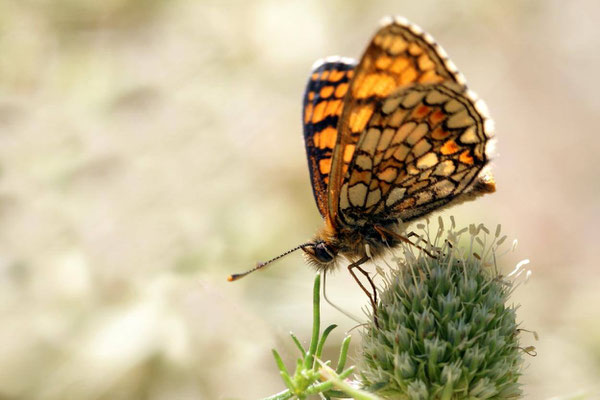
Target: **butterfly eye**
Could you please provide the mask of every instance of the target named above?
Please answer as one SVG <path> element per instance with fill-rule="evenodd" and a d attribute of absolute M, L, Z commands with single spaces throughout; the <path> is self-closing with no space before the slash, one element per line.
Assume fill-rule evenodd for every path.
<path fill-rule="evenodd" d="M 326 243 L 322 242 L 317 244 L 314 248 L 314 254 L 316 258 L 320 261 L 324 263 L 332 262 L 335 256 L 335 253 Z"/>

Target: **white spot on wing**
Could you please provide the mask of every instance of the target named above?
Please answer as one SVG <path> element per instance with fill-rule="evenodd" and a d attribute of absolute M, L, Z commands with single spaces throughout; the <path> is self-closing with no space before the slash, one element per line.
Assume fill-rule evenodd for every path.
<path fill-rule="evenodd" d="M 423 33 L 423 29 L 419 26 L 413 23 L 409 23 L 409 27 L 411 31 L 417 35 L 421 35 Z"/>
<path fill-rule="evenodd" d="M 466 91 L 464 95 L 468 98 L 474 103 L 476 103 L 478 100 L 478 95 L 473 91 L 469 89 L 469 90 Z"/>
<path fill-rule="evenodd" d="M 488 158 L 490 158 L 495 154 L 496 144 L 496 140 L 492 139 L 490 140 L 488 140 L 485 146 L 485 153 Z"/>
<path fill-rule="evenodd" d="M 434 43 L 434 39 L 433 38 L 430 34 L 425 32 L 422 37 L 427 42 L 431 44 Z"/>
<path fill-rule="evenodd" d="M 390 21 L 390 24 L 394 19 L 396 23 L 403 26 L 408 26 L 410 23 L 405 17 L 401 16 L 396 16 L 392 21 L 392 17 L 388 17 Z"/>
<path fill-rule="evenodd" d="M 495 130 L 495 126 L 494 121 L 490 119 L 486 119 L 484 122 L 484 131 L 487 137 L 490 138 L 493 136 Z"/>
<path fill-rule="evenodd" d="M 454 62 L 448 59 L 445 64 L 447 69 L 451 72 L 455 73 L 459 71 L 458 70 Z"/>
<path fill-rule="evenodd" d="M 489 110 L 486 103 L 481 99 L 480 99 L 475 102 L 475 107 L 478 112 L 484 117 L 486 118 L 489 117 Z"/>
<path fill-rule="evenodd" d="M 448 54 L 447 53 L 440 45 L 436 43 L 434 47 L 435 51 L 439 56 L 442 59 L 446 59 L 448 58 Z"/>
<path fill-rule="evenodd" d="M 328 57 L 320 59 L 317 60 L 313 63 L 312 68 L 313 71 L 320 67 L 321 66 L 327 63 L 337 63 L 337 62 L 350 65 L 355 65 L 357 62 L 353 59 L 348 57 L 336 56 L 328 56 Z"/>
<path fill-rule="evenodd" d="M 456 80 L 459 84 L 464 85 L 466 84 L 466 80 L 463 74 L 459 72 L 456 72 L 454 75 Z"/>

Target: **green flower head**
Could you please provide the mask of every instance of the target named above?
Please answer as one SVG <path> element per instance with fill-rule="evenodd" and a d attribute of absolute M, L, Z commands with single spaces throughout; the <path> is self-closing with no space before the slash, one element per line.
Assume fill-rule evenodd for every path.
<path fill-rule="evenodd" d="M 519 346 L 515 306 L 506 304 L 514 287 L 514 278 L 502 277 L 494 267 L 496 250 L 506 237 L 500 238 L 499 227 L 491 244 L 486 244 L 489 232 L 483 225 L 457 231 L 453 228 L 446 232 L 440 219 L 440 228 L 433 241 L 428 243 L 429 251 L 435 253 L 434 259 L 421 252 L 417 256 L 408 249 L 405 258 L 398 259 L 398 267 L 387 274 L 377 309 L 378 327 L 371 323 L 363 333 L 361 376 L 365 388 L 388 398 L 401 399 L 507 399 L 520 397 L 521 393 L 519 381 L 523 350 Z"/>

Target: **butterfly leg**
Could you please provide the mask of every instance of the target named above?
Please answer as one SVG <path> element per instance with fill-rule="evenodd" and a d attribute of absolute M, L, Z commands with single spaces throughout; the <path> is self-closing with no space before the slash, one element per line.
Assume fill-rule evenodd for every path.
<path fill-rule="evenodd" d="M 425 239 L 421 238 L 418 234 L 413 231 L 412 231 L 407 234 L 407 238 L 415 237 L 415 236 L 419 238 L 429 245 L 433 249 L 437 250 L 438 254 L 438 255 L 442 255 L 443 251 L 442 252 L 442 248 L 436 247 L 430 243 L 430 242 Z M 444 241 L 447 246 L 451 249 L 453 246 L 451 242 L 446 238 L 445 237 Z M 436 257 L 431 257 L 434 258 L 438 258 Z"/>
<path fill-rule="evenodd" d="M 410 231 L 406 236 L 407 240 L 413 237 L 417 237 L 418 239 L 423 241 L 432 249 L 438 250 L 439 251 L 441 249 L 438 249 L 426 239 L 423 238 L 418 234 L 413 231 Z M 414 245 L 411 241 L 410 243 L 416 247 L 423 251 L 428 255 L 433 258 L 437 258 L 438 257 L 434 256 L 428 251 L 419 246 L 418 245 L 418 240 Z"/>
<path fill-rule="evenodd" d="M 420 236 L 413 232 L 409 232 L 406 237 L 390 230 L 381 226 L 375 226 L 375 230 L 377 230 L 382 236 L 385 240 L 385 235 L 389 235 L 403 242 L 411 245 L 417 248 L 422 251 L 430 257 L 436 259 L 437 257 L 432 254 L 425 248 L 417 244 L 412 242 L 409 238 L 413 236 Z"/>
<path fill-rule="evenodd" d="M 359 266 L 369 260 L 369 258 L 365 256 L 356 262 L 353 263 L 348 266 L 348 270 L 354 279 L 368 297 L 372 307 L 375 326 L 378 327 L 377 310 L 377 291 L 373 281 L 367 271 Z M 372 294 L 363 284 L 355 273 L 353 269 L 358 269 L 367 279 L 370 285 L 372 290 Z"/>

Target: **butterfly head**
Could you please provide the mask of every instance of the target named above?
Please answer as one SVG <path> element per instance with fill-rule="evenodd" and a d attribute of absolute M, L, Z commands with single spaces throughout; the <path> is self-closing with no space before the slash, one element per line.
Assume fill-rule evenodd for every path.
<path fill-rule="evenodd" d="M 338 253 L 338 249 L 333 245 L 321 239 L 317 239 L 309 246 L 301 248 L 305 252 L 308 262 L 314 266 L 319 270 L 329 269 L 333 264 L 334 266 Z"/>
<path fill-rule="evenodd" d="M 244 272 L 230 275 L 227 279 L 229 281 L 236 281 L 258 270 L 260 270 L 283 257 L 296 251 L 301 249 L 305 252 L 308 262 L 314 266 L 317 270 L 321 271 L 334 266 L 337 258 L 338 248 L 332 244 L 332 239 L 330 238 L 325 239 L 323 236 L 318 236 L 313 241 L 302 244 L 291 249 L 265 262 L 258 262 L 255 267 Z"/>

